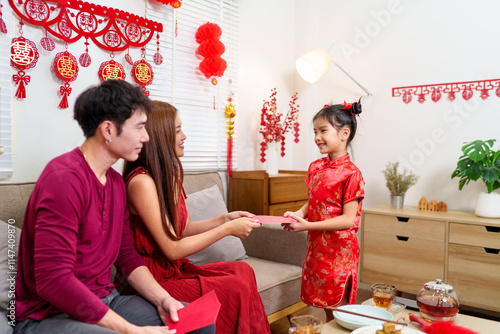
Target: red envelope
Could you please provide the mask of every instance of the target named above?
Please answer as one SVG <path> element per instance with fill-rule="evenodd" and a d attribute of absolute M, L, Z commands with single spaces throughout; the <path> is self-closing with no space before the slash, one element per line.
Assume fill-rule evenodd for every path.
<path fill-rule="evenodd" d="M 182 334 L 214 324 L 216 321 L 221 305 L 214 290 L 213 290 L 197 299 L 178 311 L 179 321 L 174 323 L 169 316 L 167 319 L 168 329 L 177 329 L 177 334 Z"/>
<path fill-rule="evenodd" d="M 259 220 L 257 221 L 260 223 L 266 223 L 283 224 L 281 223 L 288 224 L 294 223 L 296 222 L 293 218 L 287 217 L 286 218 L 281 216 L 269 216 L 261 215 L 257 215 L 252 218 Z"/>

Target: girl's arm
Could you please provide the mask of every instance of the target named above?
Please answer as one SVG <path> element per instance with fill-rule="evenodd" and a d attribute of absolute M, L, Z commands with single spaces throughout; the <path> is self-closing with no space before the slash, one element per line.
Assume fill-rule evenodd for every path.
<path fill-rule="evenodd" d="M 321 221 L 313 222 L 309 222 L 298 216 L 293 214 L 289 216 L 293 218 L 298 222 L 285 225 L 284 229 L 293 231 L 297 232 L 301 231 L 314 230 L 339 230 L 348 229 L 353 226 L 356 219 L 356 215 L 358 206 L 358 199 L 349 202 L 343 205 L 343 211 L 342 215 L 329 219 Z"/>
<path fill-rule="evenodd" d="M 130 213 L 138 215 L 164 255 L 171 260 L 177 260 L 195 253 L 205 248 L 224 237 L 229 235 L 233 235 L 242 238 L 247 237 L 254 228 L 260 227 L 260 225 L 247 217 L 240 218 L 223 224 L 203 233 L 175 240 L 170 239 L 165 232 L 162 224 L 160 207 L 156 187 L 152 178 L 146 174 L 141 174 L 134 177 L 128 184 L 127 191 Z M 168 226 L 173 232 L 173 228 L 167 219 Z"/>
<path fill-rule="evenodd" d="M 196 221 L 191 221 L 189 214 L 188 217 L 187 224 L 183 234 L 185 236 L 189 236 L 199 234 L 208 231 L 217 227 L 218 226 L 233 220 L 244 217 L 252 218 L 254 215 L 248 212 L 244 211 L 236 211 L 228 213 L 216 217 L 204 220 Z"/>

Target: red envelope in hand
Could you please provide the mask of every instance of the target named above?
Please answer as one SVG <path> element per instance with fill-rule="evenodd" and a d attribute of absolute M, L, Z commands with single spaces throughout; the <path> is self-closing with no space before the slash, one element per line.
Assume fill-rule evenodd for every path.
<path fill-rule="evenodd" d="M 174 323 L 169 316 L 167 319 L 168 329 L 177 329 L 177 334 L 182 334 L 214 324 L 216 321 L 221 305 L 214 290 L 213 290 L 197 299 L 178 311 L 179 321 Z"/>
<path fill-rule="evenodd" d="M 283 224 L 281 223 L 288 224 L 295 223 L 296 221 L 292 218 L 288 217 L 276 216 L 273 216 L 257 215 L 252 218 L 257 219 L 259 223 L 266 223 Z"/>

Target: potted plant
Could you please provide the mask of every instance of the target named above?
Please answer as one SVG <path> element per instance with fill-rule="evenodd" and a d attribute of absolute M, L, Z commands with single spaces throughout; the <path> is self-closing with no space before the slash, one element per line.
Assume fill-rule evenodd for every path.
<path fill-rule="evenodd" d="M 401 173 L 398 172 L 399 162 L 390 162 L 386 165 L 386 169 L 383 171 L 386 181 L 386 185 L 390 191 L 391 199 L 391 207 L 398 209 L 402 208 L 404 203 L 404 197 L 408 189 L 412 186 L 416 184 L 418 177 L 412 172 L 405 170 Z"/>
<path fill-rule="evenodd" d="M 500 194 L 493 192 L 500 187 L 500 150 L 495 152 L 492 148 L 496 140 L 492 139 L 485 141 L 479 140 L 464 143 L 462 150 L 463 154 L 458 160 L 456 169 L 452 173 L 451 178 L 459 177 L 459 191 L 471 181 L 482 180 L 486 186 L 488 192 L 480 192 L 477 197 L 475 214 L 483 217 L 500 218 Z"/>

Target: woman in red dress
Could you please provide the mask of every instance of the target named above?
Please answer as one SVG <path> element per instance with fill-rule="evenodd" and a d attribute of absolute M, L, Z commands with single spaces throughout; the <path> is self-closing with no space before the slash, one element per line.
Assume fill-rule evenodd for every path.
<path fill-rule="evenodd" d="M 297 222 L 287 225 L 283 225 L 284 229 L 294 231 L 308 231 L 308 245 L 303 266 L 301 298 L 306 304 L 320 308 L 333 307 L 355 302 L 357 289 L 357 275 L 359 259 L 359 248 L 356 233 L 359 228 L 361 209 L 364 196 L 364 182 L 361 172 L 350 160 L 347 147 L 355 135 L 357 124 L 356 117 L 361 111 L 361 103 L 326 106 L 316 114 L 313 120 L 315 136 L 315 142 L 321 153 L 328 155 L 311 163 L 306 180 L 308 188 L 308 202 L 298 211 L 285 213 L 285 215 L 294 218 Z M 328 321 L 334 318 L 332 312 L 325 309 Z"/>
<path fill-rule="evenodd" d="M 185 194 L 182 187 L 183 179 L 183 170 L 179 157 L 184 156 L 184 142 L 186 138 L 181 127 L 181 121 L 176 109 L 168 103 L 153 101 L 153 111 L 145 125 L 150 137 L 149 142 L 145 143 L 138 160 L 124 165 L 124 175 L 127 185 L 130 216 L 135 246 L 157 281 L 170 292 L 173 297 L 187 302 L 191 302 L 214 289 L 221 304 L 221 308 L 216 323 L 216 331 L 221 334 L 236 333 L 270 333 L 269 323 L 259 294 L 257 290 L 254 272 L 248 264 L 240 261 L 217 262 L 199 266 L 192 264 L 186 257 L 203 249 L 226 236 L 233 235 L 242 238 L 247 237 L 253 229 L 260 226 L 248 212 L 232 212 L 221 216 L 198 222 L 191 221 L 185 203 Z"/>

